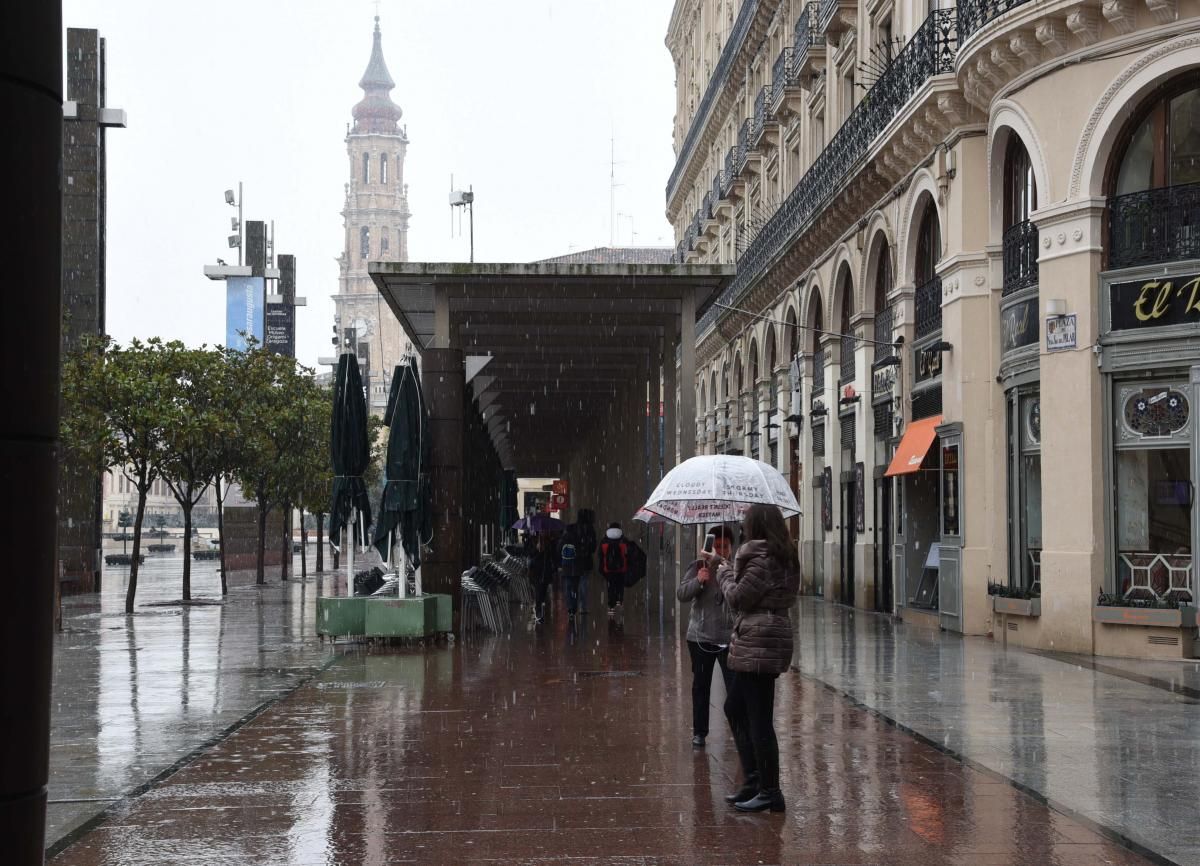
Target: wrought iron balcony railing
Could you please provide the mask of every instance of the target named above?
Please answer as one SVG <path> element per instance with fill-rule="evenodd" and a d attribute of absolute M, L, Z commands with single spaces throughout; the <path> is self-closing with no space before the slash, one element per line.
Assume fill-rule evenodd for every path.
<path fill-rule="evenodd" d="M 767 102 L 769 91 L 768 87 L 763 86 L 759 91 L 756 97 L 748 142 L 755 145 L 763 134 L 767 118 Z"/>
<path fill-rule="evenodd" d="M 1109 198 L 1109 269 L 1200 258 L 1200 182 L 1131 193 Z"/>
<path fill-rule="evenodd" d="M 737 144 L 735 144 L 727 151 L 724 163 L 724 174 L 726 184 L 731 185 L 738 175 L 740 167 Z M 727 185 L 726 190 L 729 191 Z"/>
<path fill-rule="evenodd" d="M 876 342 L 874 348 L 874 360 L 877 362 L 892 355 L 892 347 L 895 312 L 893 306 L 889 305 L 876 312 L 874 322 L 874 338 Z"/>
<path fill-rule="evenodd" d="M 798 18 L 794 29 L 792 73 L 796 77 L 803 73 L 810 58 L 814 56 L 814 49 L 821 48 L 825 45 L 825 38 L 822 32 L 814 27 L 814 23 L 819 17 L 819 0 L 811 0 L 805 7 Z"/>
<path fill-rule="evenodd" d="M 959 43 L 963 43 L 972 35 L 986 24 L 1013 9 L 1023 5 L 1030 0 L 957 0 L 957 28 Z"/>
<path fill-rule="evenodd" d="M 726 86 L 730 70 L 751 26 L 758 8 L 759 0 L 742 0 L 741 7 L 716 65 L 710 77 L 704 93 L 693 117 L 667 185 L 667 199 L 671 198 L 685 167 L 707 121 L 709 112 L 721 92 Z"/>
<path fill-rule="evenodd" d="M 752 132 L 754 123 L 752 118 L 746 118 L 739 129 L 737 143 L 735 146 L 735 166 L 736 172 L 740 174 L 746 162 L 748 154 L 751 148 Z"/>
<path fill-rule="evenodd" d="M 770 99 L 772 106 L 777 106 L 782 98 L 785 88 L 792 83 L 792 71 L 791 66 L 793 51 L 792 47 L 784 47 L 776 59 L 773 66 Z"/>
<path fill-rule="evenodd" d="M 724 197 L 724 173 L 719 170 L 714 174 L 711 193 L 714 206 L 718 202 Z"/>
<path fill-rule="evenodd" d="M 819 14 L 817 24 L 818 32 L 825 33 L 837 13 L 841 0 L 819 0 L 818 5 L 818 10 Z"/>
<path fill-rule="evenodd" d="M 1031 220 L 1026 219 L 1011 226 L 1003 233 L 1003 295 L 1006 296 L 1038 284 L 1038 253 L 1039 231 Z"/>
<path fill-rule="evenodd" d="M 719 300 L 730 305 L 757 279 L 772 260 L 845 186 L 847 175 L 858 167 L 873 143 L 919 89 L 933 76 L 952 72 L 957 43 L 954 9 L 933 11 L 892 63 L 879 77 L 783 203 L 762 228 L 739 259 L 737 273 Z M 715 321 L 722 309 L 714 304 L 699 322 L 698 333 L 704 333 Z"/>
<path fill-rule="evenodd" d="M 931 280 L 917 288 L 915 294 L 915 339 L 920 339 L 937 333 L 942 327 L 942 283 L 941 278 L 936 276 Z"/>
<path fill-rule="evenodd" d="M 856 374 L 856 340 L 852 334 L 843 334 L 840 340 L 839 365 L 839 384 L 844 385 L 853 382 Z"/>

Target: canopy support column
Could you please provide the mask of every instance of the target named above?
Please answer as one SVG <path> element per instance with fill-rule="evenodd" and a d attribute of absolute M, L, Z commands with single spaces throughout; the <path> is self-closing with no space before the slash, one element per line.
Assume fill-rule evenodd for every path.
<path fill-rule="evenodd" d="M 423 590 L 427 593 L 443 593 L 451 595 L 455 612 L 459 611 L 461 600 L 461 573 L 465 567 L 462 510 L 463 483 L 464 383 L 463 353 L 460 349 L 427 349 L 423 357 L 424 374 L 422 384 L 429 410 L 429 430 L 431 445 L 431 480 L 434 536 L 432 551 L 422 563 Z"/>

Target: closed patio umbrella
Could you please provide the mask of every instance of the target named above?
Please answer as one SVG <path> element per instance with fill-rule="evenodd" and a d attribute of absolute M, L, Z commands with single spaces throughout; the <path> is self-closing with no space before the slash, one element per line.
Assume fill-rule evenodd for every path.
<path fill-rule="evenodd" d="M 397 532 L 405 557 L 415 570 L 421 563 L 421 542 L 428 543 L 432 534 L 431 490 L 429 473 L 431 444 L 428 429 L 428 410 L 423 398 L 419 374 L 415 362 L 395 366 L 385 419 L 389 429 L 385 466 L 385 485 L 374 535 L 374 544 L 386 561 L 390 559 L 393 533 Z M 406 574 L 400 573 L 402 594 Z"/>
<path fill-rule="evenodd" d="M 334 400 L 331 429 L 331 457 L 334 476 L 331 502 L 329 536 L 332 544 L 342 544 L 341 531 L 346 526 L 353 527 L 347 560 L 348 586 L 353 586 L 353 555 L 355 544 L 366 544 L 366 528 L 371 522 L 371 509 L 363 476 L 369 462 L 369 447 L 367 431 L 367 410 L 357 358 L 352 352 L 340 355 L 334 386 Z"/>

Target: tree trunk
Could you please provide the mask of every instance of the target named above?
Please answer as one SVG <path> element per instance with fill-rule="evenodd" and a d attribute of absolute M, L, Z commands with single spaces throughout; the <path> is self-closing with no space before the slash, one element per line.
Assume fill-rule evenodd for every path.
<path fill-rule="evenodd" d="M 128 614 L 133 614 L 137 585 L 142 524 L 145 512 L 148 485 L 143 476 L 139 476 L 137 511 L 134 526 L 133 548 L 130 569 L 130 575 L 126 594 L 125 611 Z"/>
<path fill-rule="evenodd" d="M 193 502 L 189 496 L 182 505 L 183 511 L 184 533 L 183 547 L 184 561 L 183 566 L 182 597 L 184 601 L 189 601 L 191 597 L 191 550 L 190 552 Z"/>
<path fill-rule="evenodd" d="M 291 503 L 285 501 L 282 506 L 283 510 L 282 518 L 283 530 L 282 534 L 283 538 L 283 556 L 281 562 L 281 581 L 286 581 L 288 577 L 289 568 L 292 556 L 292 534 L 290 530 L 291 507 Z"/>
<path fill-rule="evenodd" d="M 226 556 L 223 517 L 223 506 L 224 496 L 222 492 L 221 477 L 218 473 L 216 481 L 217 514 L 218 520 L 218 540 L 220 564 L 220 575 L 222 596 L 227 595 L 228 591 L 226 568 Z"/>
<path fill-rule="evenodd" d="M 317 540 L 316 563 L 316 571 L 319 573 L 324 570 L 324 541 L 323 537 L 324 513 L 317 514 Z"/>
<path fill-rule="evenodd" d="M 307 566 L 306 562 L 307 554 L 307 533 L 305 521 L 305 510 L 301 506 L 298 511 L 299 515 L 299 524 L 301 535 L 301 575 L 302 579 L 307 578 Z"/>
<path fill-rule="evenodd" d="M 258 517 L 257 560 L 256 585 L 265 585 L 265 537 L 268 506 L 265 500 L 260 498 L 258 502 L 259 513 Z"/>

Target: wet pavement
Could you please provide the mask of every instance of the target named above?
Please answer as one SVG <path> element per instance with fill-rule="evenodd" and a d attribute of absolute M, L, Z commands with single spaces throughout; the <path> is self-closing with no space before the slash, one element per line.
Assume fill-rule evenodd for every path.
<path fill-rule="evenodd" d="M 967 641 L 898 631 L 885 621 L 807 600 L 802 607 L 803 667 L 828 679 L 834 687 L 795 671 L 780 678 L 777 702 L 786 815 L 741 815 L 721 800 L 735 786 L 736 756 L 719 718 L 720 683 L 714 684 L 714 721 L 706 750 L 690 747 L 690 671 L 679 641 L 635 604 L 619 625 L 594 616 L 572 631 L 559 610 L 538 630 L 523 627 L 508 637 L 477 637 L 418 650 L 377 650 L 339 643 L 327 668 L 140 795 L 112 808 L 106 820 L 53 859 L 54 864 L 389 864 L 393 863 L 764 864 L 1134 864 L 1151 862 L 1115 843 L 1086 823 L 1056 811 L 972 759 L 971 747 L 1029 733 L 1020 748 L 1036 749 L 1047 711 L 999 730 L 985 714 L 963 743 L 967 764 L 944 751 L 958 740 L 932 745 L 864 706 L 889 695 L 902 715 L 910 702 L 931 718 L 942 704 L 953 714 L 956 696 L 987 702 L 1001 699 L 983 682 L 1010 657 L 979 640 L 982 670 L 949 660 Z M 297 662 L 308 648 L 300 619 L 312 610 L 287 590 L 276 641 L 299 643 Z M 862 687 L 861 704 L 834 691 L 868 675 L 886 679 Z M 253 633 L 238 652 L 241 667 L 254 664 Z M 941 659 L 943 667 L 906 676 L 895 671 Z M 1004 704 L 1010 716 L 1036 712 L 1029 700 Z M 1083 670 L 1029 654 L 1030 664 Z M 180 701 L 176 673 L 162 699 Z M 319 645 L 312 646 L 307 670 L 322 663 Z M 128 711 L 128 686 L 120 699 L 108 701 Z M 120 657 L 128 678 L 133 655 Z"/>
<path fill-rule="evenodd" d="M 233 575 L 227 601 L 222 605 L 216 562 L 193 563 L 193 606 L 180 606 L 181 556 L 148 556 L 140 572 L 136 614 L 128 618 L 123 611 L 128 568 L 105 568 L 102 594 L 68 597 L 63 600 L 63 630 L 55 639 L 47 844 L 51 850 L 100 814 L 149 783 L 256 710 L 314 675 L 331 656 L 317 639 L 314 628 L 318 581 L 279 583 L 278 570 L 265 587 L 254 587 L 252 574 Z"/>

